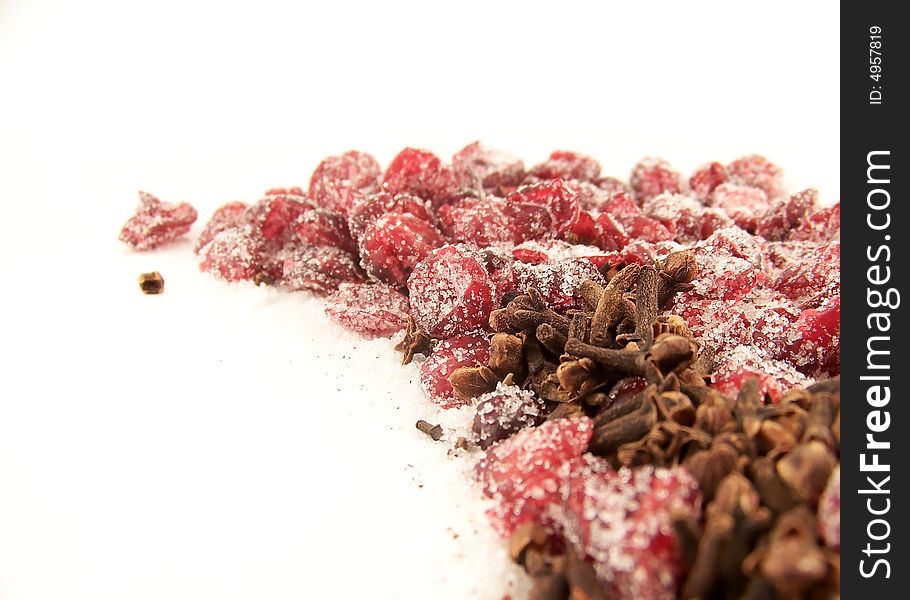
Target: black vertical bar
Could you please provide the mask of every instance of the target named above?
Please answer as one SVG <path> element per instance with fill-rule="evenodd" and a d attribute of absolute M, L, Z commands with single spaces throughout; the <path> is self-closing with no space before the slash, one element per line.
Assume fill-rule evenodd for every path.
<path fill-rule="evenodd" d="M 909 223 L 906 214 L 906 153 L 903 149 L 908 108 L 905 92 L 907 23 L 898 16 L 899 3 L 846 1 L 841 4 L 841 95 L 842 283 L 841 354 L 842 376 L 841 429 L 841 573 L 843 598 L 910 598 L 910 563 L 906 558 L 910 543 L 906 513 L 910 509 L 906 494 L 910 457 L 910 400 L 899 382 L 902 372 L 910 366 L 906 361 L 906 323 L 899 297 L 906 291 L 907 266 L 903 257 L 910 246 L 910 237 L 902 231 Z M 870 349 L 889 353 L 870 354 Z"/>

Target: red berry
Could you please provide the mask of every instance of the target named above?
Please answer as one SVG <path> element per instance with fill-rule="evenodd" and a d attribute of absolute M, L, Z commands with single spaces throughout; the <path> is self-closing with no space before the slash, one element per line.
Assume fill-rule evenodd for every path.
<path fill-rule="evenodd" d="M 752 343 L 751 332 L 748 327 L 748 321 L 743 311 L 743 303 L 738 301 L 733 302 L 717 299 L 707 299 L 694 292 L 686 292 L 675 299 L 670 311 L 684 319 L 692 333 L 703 344 L 720 353 L 745 343 Z"/>
<path fill-rule="evenodd" d="M 412 314 L 417 325 L 433 337 L 446 338 L 463 334 L 486 325 L 493 307 L 494 297 L 493 285 L 481 258 L 476 252 L 463 245 L 452 246 L 448 245 L 434 251 L 416 266 L 408 281 Z"/>
<path fill-rule="evenodd" d="M 455 187 L 454 176 L 452 171 L 441 163 L 440 159 L 429 151 L 411 148 L 405 148 L 394 158 L 383 176 L 383 184 L 385 189 L 392 194 L 404 193 L 414 195 L 429 201 L 435 208 L 447 202 Z"/>
<path fill-rule="evenodd" d="M 215 233 L 211 240 L 198 251 L 202 260 L 199 266 L 201 270 L 212 274 L 227 281 L 236 281 L 252 279 L 254 275 L 267 270 L 266 265 L 267 259 L 262 238 L 255 234 L 251 225 L 243 225 L 235 227 L 230 227 Z"/>
<path fill-rule="evenodd" d="M 765 219 L 771 208 L 767 195 L 762 189 L 728 183 L 724 183 L 717 187 L 712 194 L 710 202 L 711 206 L 724 212 L 740 227 L 753 233 L 761 221 Z"/>
<path fill-rule="evenodd" d="M 599 236 L 597 245 L 601 248 L 608 251 L 620 251 L 629 244 L 630 238 L 626 232 L 624 227 L 612 216 L 608 213 L 601 213 L 596 220 L 596 224 Z"/>
<path fill-rule="evenodd" d="M 799 261 L 808 254 L 815 250 L 818 246 L 815 242 L 801 241 L 768 242 L 765 246 L 766 264 L 769 273 L 778 273 L 794 263 Z"/>
<path fill-rule="evenodd" d="M 758 223 L 756 234 L 761 236 L 768 240 L 782 240 L 787 238 L 789 232 L 805 221 L 806 216 L 816 211 L 818 202 L 818 194 L 817 190 L 810 188 L 784 198 L 780 198 L 773 202 L 768 212 Z"/>
<path fill-rule="evenodd" d="M 557 311 L 561 311 L 577 307 L 581 301 L 579 290 L 582 282 L 588 279 L 606 285 L 604 278 L 592 262 L 583 258 L 569 258 L 546 264 L 528 264 L 517 262 L 512 267 L 515 272 L 518 292 L 525 293 L 530 288 L 535 288 L 550 308 Z"/>
<path fill-rule="evenodd" d="M 819 501 L 818 514 L 819 533 L 822 539 L 828 547 L 836 552 L 840 550 L 840 523 L 841 501 L 840 466 L 838 465 L 832 473 Z"/>
<path fill-rule="evenodd" d="M 525 174 L 523 161 L 506 153 L 486 148 L 478 141 L 468 145 L 453 156 L 452 164 L 456 180 L 459 187 L 480 190 L 516 186 L 520 184 Z"/>
<path fill-rule="evenodd" d="M 321 183 L 318 194 L 318 199 L 313 200 L 319 207 L 345 215 L 349 214 L 353 206 L 364 198 L 364 192 L 356 189 L 348 182 L 340 179 L 329 179 Z"/>
<path fill-rule="evenodd" d="M 248 221 L 253 225 L 255 233 L 262 237 L 274 247 L 279 248 L 288 242 L 293 237 L 293 226 L 300 215 L 314 207 L 310 201 L 304 196 L 293 194 L 277 193 L 279 194 L 268 194 L 249 208 L 247 212 Z"/>
<path fill-rule="evenodd" d="M 600 211 L 605 203 L 614 195 L 623 191 L 621 189 L 613 192 L 605 191 L 593 183 L 585 181 L 567 180 L 565 183 L 577 193 L 579 206 L 583 210 Z"/>
<path fill-rule="evenodd" d="M 589 212 L 584 210 L 579 212 L 578 218 L 575 224 L 564 236 L 564 238 L 574 243 L 589 245 L 596 245 L 600 238 L 595 220 Z"/>
<path fill-rule="evenodd" d="M 328 316 L 343 327 L 360 334 L 366 338 L 387 337 L 407 327 L 408 299 L 402 293 L 390 287 L 380 284 L 363 284 L 345 283 L 327 298 L 325 311 Z"/>
<path fill-rule="evenodd" d="M 824 375 L 835 376 L 840 373 L 840 294 L 827 301 L 818 309 L 807 308 L 799 316 L 785 338 L 783 358 L 803 373 L 816 377 Z"/>
<path fill-rule="evenodd" d="M 185 202 L 177 204 L 164 203 L 154 196 L 145 192 L 139 192 L 140 203 L 134 214 L 124 225 L 119 235 L 119 239 L 139 251 L 149 250 L 171 242 L 188 232 L 197 217 L 197 210 Z"/>
<path fill-rule="evenodd" d="M 403 287 L 415 266 L 436 248 L 442 245 L 444 241 L 440 233 L 429 223 L 412 215 L 397 213 L 387 213 L 367 227 L 360 241 L 360 252 L 363 266 L 369 276 L 375 280 L 398 287 Z"/>
<path fill-rule="evenodd" d="M 798 372 L 794 367 L 783 361 L 766 358 L 755 348 L 750 345 L 740 345 L 718 357 L 713 377 L 714 387 L 721 393 L 730 398 L 735 398 L 746 378 L 755 377 L 759 378 L 761 394 L 776 404 L 785 392 L 795 387 L 804 387 L 812 382 L 806 376 Z"/>
<path fill-rule="evenodd" d="M 782 271 L 773 284 L 774 289 L 798 304 L 801 309 L 817 308 L 829 299 L 840 293 L 840 242 L 832 242 L 816 249 L 790 265 Z"/>
<path fill-rule="evenodd" d="M 774 199 L 780 194 L 782 182 L 782 170 L 764 157 L 759 155 L 749 155 L 734 161 L 727 166 L 728 182 L 740 185 L 759 188 L 764 191 L 768 198 Z"/>
<path fill-rule="evenodd" d="M 318 206 L 344 212 L 338 204 L 338 187 L 346 187 L 352 191 L 368 192 L 377 187 L 382 168 L 373 156 L 355 150 L 351 150 L 339 156 L 330 156 L 321 161 L 311 176 L 309 184 L 309 196 Z"/>
<path fill-rule="evenodd" d="M 645 203 L 642 208 L 647 215 L 663 224 L 666 229 L 674 235 L 674 239 L 681 243 L 689 243 L 704 239 L 708 237 L 717 230 L 733 226 L 733 221 L 726 214 L 716 209 L 706 207 L 692 198 L 681 194 L 660 194 Z"/>
<path fill-rule="evenodd" d="M 299 241 L 308 246 L 331 246 L 339 248 L 353 254 L 358 253 L 357 245 L 351 237 L 346 220 L 342 214 L 324 209 L 312 209 L 302 214 L 293 225 L 293 229 Z"/>
<path fill-rule="evenodd" d="M 689 179 L 689 187 L 694 196 L 703 203 L 707 202 L 715 188 L 721 184 L 726 182 L 727 176 L 726 168 L 720 163 L 716 162 L 712 162 L 698 168 Z"/>
<path fill-rule="evenodd" d="M 554 151 L 550 156 L 548 160 L 532 167 L 528 175 L 535 180 L 547 180 L 556 179 L 586 181 L 594 181 L 600 176 L 601 165 L 591 157 L 568 151 Z"/>
<path fill-rule="evenodd" d="M 631 194 L 631 189 L 625 182 L 613 177 L 602 177 L 593 182 L 605 195 L 608 198 L 620 192 Z"/>
<path fill-rule="evenodd" d="M 752 235 L 737 227 L 729 227 L 716 231 L 694 248 L 697 255 L 714 254 L 721 254 L 747 260 L 752 266 L 762 271 L 766 270 L 766 243 L 762 238 Z"/>
<path fill-rule="evenodd" d="M 439 211 L 440 222 L 444 231 L 456 241 L 469 243 L 479 247 L 486 247 L 500 243 L 519 243 L 528 239 L 538 239 L 538 237 L 528 238 L 526 229 L 517 223 L 506 212 L 506 205 L 502 199 L 489 196 L 485 198 L 468 198 L 455 203 L 442 206 Z M 541 238 L 550 230 L 543 232 L 534 232 Z"/>
<path fill-rule="evenodd" d="M 487 513 L 495 530 L 504 536 L 510 535 L 518 525 L 528 522 L 541 522 L 552 504 L 561 502 L 564 482 L 575 461 L 585 452 L 593 431 L 592 421 L 587 418 L 576 419 L 559 419 L 545 422 L 538 427 L 523 429 L 488 449 L 481 457 L 474 470 L 486 496 L 495 500 L 497 504 Z"/>
<path fill-rule="evenodd" d="M 602 207 L 603 212 L 610 215 L 617 222 L 622 225 L 625 235 L 632 239 L 639 239 L 653 243 L 673 239 L 673 234 L 659 222 L 645 215 L 640 207 L 625 193 L 619 193 L 610 198 Z M 607 229 L 602 229 L 602 235 L 606 234 Z"/>
<path fill-rule="evenodd" d="M 580 211 L 577 192 L 561 180 L 551 180 L 521 187 L 506 196 L 504 211 L 526 234 L 522 241 L 534 239 L 548 239 L 561 236 L 573 227 Z"/>
<path fill-rule="evenodd" d="M 450 408 L 469 404 L 455 397 L 449 378 L 456 369 L 463 367 L 473 367 L 486 362 L 489 358 L 489 342 L 484 334 L 475 333 L 445 340 L 439 343 L 432 353 L 420 366 L 419 379 L 419 385 L 426 396 L 433 402 L 440 405 L 444 408 Z"/>
<path fill-rule="evenodd" d="M 641 160 L 633 169 L 630 179 L 630 184 L 640 204 L 664 192 L 681 193 L 682 178 L 678 171 L 673 170 L 667 162 L 659 158 L 649 157 Z"/>
<path fill-rule="evenodd" d="M 821 243 L 840 240 L 840 204 L 838 203 L 832 206 L 824 208 L 815 212 L 796 229 L 790 232 L 788 239 L 796 241 L 804 240 Z"/>
<path fill-rule="evenodd" d="M 388 213 L 397 213 L 408 214 L 434 225 L 436 220 L 427 202 L 415 196 L 404 194 L 393 195 L 387 192 L 381 191 L 356 201 L 349 212 L 348 223 L 351 234 L 355 240 L 359 240 L 368 226 L 380 217 Z"/>
<path fill-rule="evenodd" d="M 304 247 L 293 250 L 283 259 L 283 278 L 285 285 L 294 290 L 306 290 L 318 293 L 326 293 L 336 290 L 342 283 L 356 283 L 364 281 L 364 276 L 353 255 L 338 248 L 327 246 L 325 247 Z"/>
<path fill-rule="evenodd" d="M 246 212 L 248 207 L 246 203 L 239 201 L 235 201 L 224 205 L 217 209 L 206 225 L 199 237 L 194 248 L 194 253 L 199 254 L 203 247 L 209 243 L 219 233 L 223 230 L 241 226 L 246 222 Z"/>
<path fill-rule="evenodd" d="M 473 423 L 473 431 L 480 449 L 486 449 L 496 442 L 500 441 L 525 428 L 533 427 L 542 421 L 546 413 L 546 403 L 529 390 L 523 390 L 516 385 L 507 386 L 500 383 L 496 390 L 479 396 L 476 401 L 476 411 Z"/>
<path fill-rule="evenodd" d="M 625 468 L 615 471 L 600 469 L 570 480 L 570 491 L 558 517 L 563 524 L 567 541 L 573 545 L 578 553 L 590 559 L 601 583 L 605 586 L 608 597 L 656 600 L 674 600 L 685 571 L 685 565 L 673 525 L 675 518 L 700 519 L 701 499 L 696 480 L 682 467 L 669 469 L 646 466 L 632 470 Z"/>

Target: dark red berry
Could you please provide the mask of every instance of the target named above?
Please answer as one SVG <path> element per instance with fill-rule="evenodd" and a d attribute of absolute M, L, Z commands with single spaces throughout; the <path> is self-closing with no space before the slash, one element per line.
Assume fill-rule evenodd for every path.
<path fill-rule="evenodd" d="M 506 153 L 486 148 L 478 141 L 468 145 L 453 156 L 452 165 L 458 187 L 480 190 L 516 186 L 520 184 L 525 174 L 523 161 Z"/>
<path fill-rule="evenodd" d="M 630 184 L 638 202 L 642 203 L 664 192 L 680 193 L 682 185 L 682 178 L 678 171 L 673 170 L 667 162 L 659 158 L 650 157 L 642 159 L 633 169 L 630 178 Z"/>
<path fill-rule="evenodd" d="M 279 193 L 277 194 L 268 194 L 249 208 L 247 212 L 248 222 L 252 224 L 255 233 L 263 238 L 273 247 L 280 248 L 290 240 L 294 234 L 293 226 L 297 219 L 306 211 L 315 208 L 306 196 L 294 194 Z"/>
<path fill-rule="evenodd" d="M 773 284 L 774 289 L 795 302 L 802 309 L 819 307 L 827 300 L 840 293 L 840 242 L 832 242 L 816 249 L 790 265 L 782 271 Z"/>
<path fill-rule="evenodd" d="M 594 181 L 600 176 L 601 166 L 597 161 L 588 156 L 568 151 L 555 151 L 550 155 L 548 160 L 531 168 L 528 175 L 534 180 L 547 180 L 556 179 L 586 181 Z"/>
<path fill-rule="evenodd" d="M 761 155 L 749 155 L 738 159 L 727 165 L 727 181 L 734 184 L 758 188 L 764 191 L 768 198 L 773 199 L 780 194 L 782 182 L 782 170 Z"/>
<path fill-rule="evenodd" d="M 444 340 L 439 343 L 432 353 L 420 366 L 419 385 L 426 396 L 433 402 L 447 408 L 462 406 L 468 403 L 455 397 L 449 378 L 456 369 L 463 367 L 473 367 L 486 362 L 489 358 L 489 342 L 484 334 L 476 333 Z"/>
<path fill-rule="evenodd" d="M 383 177 L 384 188 L 392 194 L 404 193 L 414 195 L 429 201 L 435 208 L 448 201 L 455 188 L 455 178 L 451 169 L 442 164 L 439 158 L 429 151 L 411 148 L 405 148 L 391 162 Z"/>
<path fill-rule="evenodd" d="M 407 327 L 408 301 L 406 296 L 391 287 L 380 284 L 367 284 L 345 283 L 327 298 L 325 311 L 328 316 L 343 327 L 357 333 L 366 338 L 387 337 Z"/>
<path fill-rule="evenodd" d="M 561 236 L 575 225 L 580 210 L 577 192 L 561 180 L 551 180 L 521 187 L 506 196 L 506 205 L 504 209 L 505 214 L 515 220 L 515 224 L 524 230 L 526 234 L 521 241 L 536 239 L 549 239 Z"/>
<path fill-rule="evenodd" d="M 341 155 L 328 157 L 319 164 L 311 176 L 309 184 L 309 196 L 316 205 L 333 210 L 346 213 L 339 204 L 338 195 L 338 188 L 343 187 L 360 192 L 369 192 L 378 186 L 381 168 L 376 159 L 367 153 L 351 150 Z M 340 182 L 347 186 L 339 186 Z"/>
<path fill-rule="evenodd" d="M 816 212 L 818 201 L 818 194 L 817 190 L 810 188 L 794 194 L 788 197 L 782 197 L 773 202 L 768 212 L 758 223 L 756 234 L 761 236 L 768 240 L 783 240 L 787 238 L 790 231 L 796 228 L 806 220 L 807 216 Z"/>
<path fill-rule="evenodd" d="M 496 390 L 482 395 L 476 399 L 476 411 L 473 423 L 473 431 L 480 449 L 487 449 L 493 444 L 525 428 L 534 426 L 542 421 L 546 413 L 546 405 L 544 401 L 529 390 L 524 390 L 514 385 L 508 386 L 499 384 Z"/>
<path fill-rule="evenodd" d="M 729 398 L 735 398 L 746 378 L 755 377 L 759 379 L 761 394 L 774 403 L 778 402 L 786 391 L 796 387 L 804 387 L 812 382 L 806 376 L 800 373 L 792 366 L 784 361 L 771 359 L 763 356 L 760 350 L 750 345 L 740 345 L 718 357 L 712 377 L 715 389 Z"/>
<path fill-rule="evenodd" d="M 209 243 L 219 233 L 223 230 L 241 226 L 246 223 L 246 213 L 248 206 L 245 202 L 235 201 L 224 205 L 217 209 L 206 225 L 199 237 L 194 248 L 195 253 L 199 254 L 203 247 Z"/>
<path fill-rule="evenodd" d="M 712 162 L 698 168 L 689 179 L 689 187 L 693 195 L 703 203 L 707 202 L 715 188 L 721 184 L 726 182 L 727 176 L 726 168 L 720 163 L 716 162 Z"/>
<path fill-rule="evenodd" d="M 790 232 L 788 239 L 795 241 L 808 241 L 820 243 L 840 240 L 840 204 L 838 203 L 832 206 L 824 208 L 815 212 L 796 229 Z"/>
<path fill-rule="evenodd" d="M 436 248 L 443 245 L 444 239 L 435 227 L 423 220 L 412 215 L 399 213 L 387 213 L 368 226 L 360 240 L 360 253 L 365 271 L 372 279 L 397 287 L 404 287 L 415 266 Z"/>
<path fill-rule="evenodd" d="M 453 246 L 449 245 L 435 250 L 416 266 L 408 281 L 408 287 L 413 318 L 421 329 L 436 338 L 447 338 L 464 334 L 472 330 L 486 326 L 493 308 L 494 296 L 493 284 L 480 255 L 466 246 L 461 245 Z"/>
<path fill-rule="evenodd" d="M 415 196 L 404 194 L 393 195 L 385 191 L 381 191 L 363 198 L 355 202 L 350 211 L 348 219 L 348 225 L 353 239 L 359 240 L 368 226 L 380 217 L 388 213 L 398 213 L 411 215 L 430 224 L 435 224 L 436 220 L 427 202 Z"/>
<path fill-rule="evenodd" d="M 119 235 L 119 239 L 139 251 L 149 250 L 171 242 L 188 232 L 190 228 L 197 218 L 197 210 L 185 202 L 177 204 L 163 203 L 156 197 L 145 192 L 139 192 L 140 203 L 134 214 L 124 225 Z"/>
<path fill-rule="evenodd" d="M 338 289 L 341 284 L 364 282 L 364 276 L 353 255 L 338 248 L 328 246 L 324 247 L 305 247 L 292 250 L 283 260 L 283 283 L 292 290 L 306 290 L 324 294 Z"/>
<path fill-rule="evenodd" d="M 298 240 L 306 246 L 334 246 L 355 255 L 359 249 L 350 234 L 346 219 L 342 214 L 324 209 L 313 209 L 303 213 L 294 223 L 293 228 Z"/>
<path fill-rule="evenodd" d="M 711 206 L 724 212 L 740 227 L 750 232 L 754 232 L 759 224 L 767 215 L 771 209 L 771 205 L 765 192 L 761 188 L 725 183 L 717 187 L 712 194 L 710 202 Z"/>
<path fill-rule="evenodd" d="M 647 215 L 661 223 L 672 234 L 677 242 L 684 243 L 690 243 L 707 238 L 716 231 L 734 225 L 733 221 L 724 213 L 716 209 L 706 207 L 693 198 L 684 195 L 667 193 L 659 195 L 644 203 L 643 210 Z"/>
<path fill-rule="evenodd" d="M 198 251 L 201 258 L 200 270 L 207 272 L 227 281 L 250 280 L 257 274 L 266 270 L 267 258 L 264 241 L 256 235 L 251 225 L 243 225 L 235 227 L 230 227 L 216 233 L 208 243 Z"/>

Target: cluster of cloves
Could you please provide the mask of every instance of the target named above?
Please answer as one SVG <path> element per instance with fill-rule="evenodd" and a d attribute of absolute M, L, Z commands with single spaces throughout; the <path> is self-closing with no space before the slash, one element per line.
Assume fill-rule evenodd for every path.
<path fill-rule="evenodd" d="M 532 390 L 547 403 L 548 420 L 586 415 L 594 420 L 594 431 L 588 450 L 616 466 L 685 466 L 699 483 L 705 508 L 700 522 L 676 522 L 678 536 L 689 570 L 681 589 L 681 598 L 829 598 L 839 594 L 839 557 L 821 543 L 815 521 L 819 498 L 839 460 L 839 380 L 833 379 L 787 393 L 778 404 L 767 404 L 756 379 L 746 379 L 735 399 L 727 398 L 708 385 L 713 367 L 713 352 L 697 343 L 681 317 L 662 314 L 676 293 L 690 289 L 699 269 L 691 252 L 681 250 L 652 266 L 629 265 L 619 269 L 605 269 L 606 286 L 587 280 L 580 285 L 580 308 L 561 314 L 551 309 L 536 290 L 530 289 L 491 314 L 490 357 L 486 364 L 458 369 L 449 377 L 456 395 L 465 401 L 494 390 L 502 380 Z M 543 558 L 534 536 L 522 528 L 513 537 L 513 556 L 535 579 L 534 598 L 604 597 L 584 588 L 594 575 L 583 559 L 569 555 Z M 406 353 L 429 341 L 411 326 L 401 349 Z"/>

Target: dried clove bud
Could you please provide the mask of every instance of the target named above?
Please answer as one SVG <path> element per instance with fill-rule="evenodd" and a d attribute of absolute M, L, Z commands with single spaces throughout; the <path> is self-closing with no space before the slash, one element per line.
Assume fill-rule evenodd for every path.
<path fill-rule="evenodd" d="M 520 337 L 505 333 L 495 333 L 490 340 L 490 357 L 486 364 L 498 379 L 503 379 L 511 373 L 517 380 L 523 380 L 527 373 L 527 369 L 523 354 L 523 343 Z"/>
<path fill-rule="evenodd" d="M 424 420 L 418 420 L 416 423 L 416 428 L 430 437 L 435 441 L 439 441 L 443 435 L 443 430 L 441 426 L 437 424 L 431 424 Z"/>
<path fill-rule="evenodd" d="M 493 371 L 484 365 L 474 367 L 461 367 L 452 372 L 448 379 L 452 386 L 455 396 L 461 400 L 467 402 L 485 393 L 495 390 L 499 380 Z"/>
<path fill-rule="evenodd" d="M 816 506 L 829 478 L 837 463 L 837 459 L 825 443 L 816 440 L 812 440 L 800 445 L 780 459 L 777 465 L 777 472 L 781 480 L 789 486 L 797 495 L 811 506 Z"/>
<path fill-rule="evenodd" d="M 140 290 L 145 294 L 150 295 L 163 293 L 164 287 L 164 280 L 161 274 L 154 270 L 153 272 L 143 273 L 139 275 L 138 280 Z"/>
<path fill-rule="evenodd" d="M 432 352 L 434 347 L 434 342 L 427 334 L 419 330 L 413 318 L 409 314 L 408 318 L 406 334 L 403 340 L 395 346 L 395 350 L 403 353 L 402 365 L 408 365 L 416 354 L 421 354 L 428 357 Z"/>

